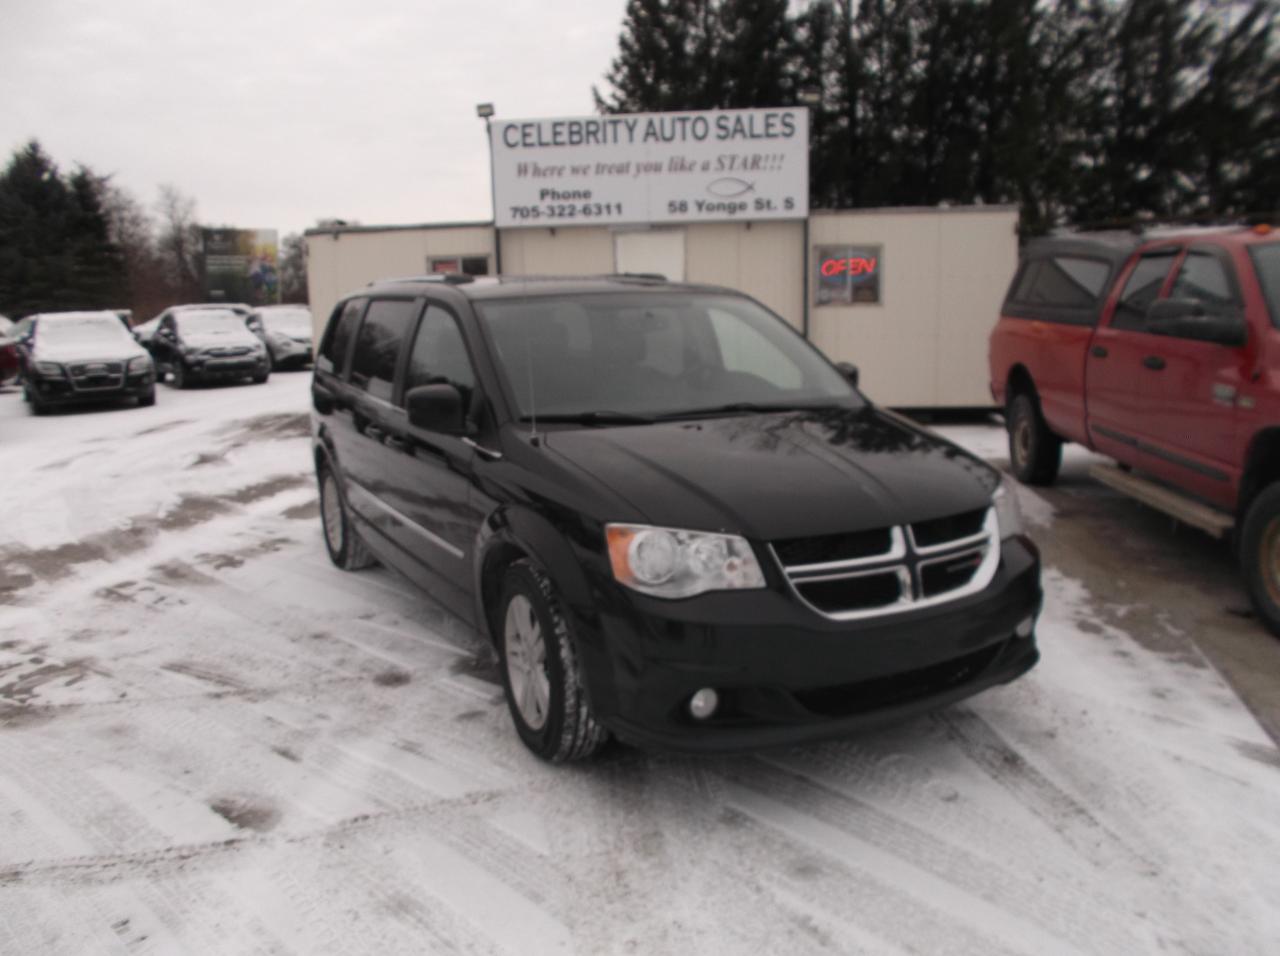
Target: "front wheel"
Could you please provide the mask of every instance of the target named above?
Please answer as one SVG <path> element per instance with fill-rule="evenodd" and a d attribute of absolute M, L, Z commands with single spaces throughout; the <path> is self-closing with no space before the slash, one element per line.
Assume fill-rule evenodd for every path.
<path fill-rule="evenodd" d="M 155 388 L 153 387 L 138 397 L 137 401 L 138 407 L 145 407 L 154 406 L 156 399 L 156 395 Z"/>
<path fill-rule="evenodd" d="M 1240 539 L 1240 561 L 1247 589 L 1253 606 L 1259 618 L 1273 634 L 1280 636 L 1280 481 L 1264 489 L 1251 503 L 1246 514 Z"/>
<path fill-rule="evenodd" d="M 269 369 L 253 375 L 251 380 L 255 384 L 263 384 L 267 382 L 271 371 Z"/>
<path fill-rule="evenodd" d="M 608 732 L 595 718 L 579 677 L 575 643 L 566 614 L 549 576 L 530 562 L 521 560 L 506 571 L 497 625 L 499 629 L 498 642 L 506 699 L 518 734 L 525 745 L 540 758 L 556 763 L 586 759 L 595 754 L 607 740 Z"/>
<path fill-rule="evenodd" d="M 173 363 L 171 370 L 173 387 L 180 390 L 186 389 L 191 384 L 189 375 L 183 361 L 180 359 Z"/>
<path fill-rule="evenodd" d="M 345 501 L 339 488 L 337 478 L 330 466 L 324 464 L 319 471 L 319 490 L 322 525 L 326 547 L 331 560 L 337 567 L 351 571 L 359 570 L 376 563 L 352 525 Z"/>
<path fill-rule="evenodd" d="M 1009 404 L 1006 416 L 1006 424 L 1008 429 L 1011 470 L 1018 480 L 1026 484 L 1051 485 L 1059 472 L 1062 455 L 1062 442 L 1047 426 L 1034 399 L 1026 392 L 1015 395 Z"/>

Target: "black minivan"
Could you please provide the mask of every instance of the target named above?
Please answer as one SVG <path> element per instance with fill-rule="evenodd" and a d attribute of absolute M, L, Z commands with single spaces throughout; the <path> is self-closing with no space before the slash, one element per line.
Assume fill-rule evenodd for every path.
<path fill-rule="evenodd" d="M 450 275 L 380 282 L 339 302 L 328 322 L 315 363 L 313 433 L 325 542 L 334 563 L 351 570 L 379 560 L 410 579 L 494 640 L 514 726 L 529 749 L 553 762 L 588 757 L 612 734 L 634 744 L 686 752 L 755 749 L 847 734 L 857 728 L 948 704 L 1024 674 L 1039 658 L 1033 631 L 1042 600 L 1038 551 L 1023 530 L 1015 498 L 994 468 L 861 396 L 853 366 L 835 367 L 784 321 L 750 298 L 729 290 L 630 276 L 579 279 L 479 278 Z"/>

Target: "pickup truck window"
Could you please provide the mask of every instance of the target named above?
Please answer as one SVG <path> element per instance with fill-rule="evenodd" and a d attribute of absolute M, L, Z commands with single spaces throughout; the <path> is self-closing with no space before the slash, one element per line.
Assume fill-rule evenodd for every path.
<path fill-rule="evenodd" d="M 1125 330 L 1142 330 L 1145 325 L 1147 309 L 1158 297 L 1178 250 L 1173 248 L 1166 248 L 1143 255 L 1127 280 L 1111 322 L 1111 328 Z"/>
<path fill-rule="evenodd" d="M 1280 329 L 1280 243 L 1266 244 L 1250 247 L 1249 252 L 1267 303 L 1272 325 Z"/>
<path fill-rule="evenodd" d="M 1222 262 L 1215 256 L 1206 252 L 1190 251 L 1179 270 L 1170 294 L 1174 298 L 1187 298 L 1199 301 L 1212 310 L 1223 310 L 1232 308 L 1235 300 L 1230 279 Z"/>

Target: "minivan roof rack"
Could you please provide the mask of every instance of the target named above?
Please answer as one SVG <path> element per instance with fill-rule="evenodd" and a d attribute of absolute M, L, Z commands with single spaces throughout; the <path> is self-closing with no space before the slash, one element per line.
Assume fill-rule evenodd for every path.
<path fill-rule="evenodd" d="M 386 283 L 433 282 L 440 282 L 448 284 L 467 284 L 475 281 L 475 277 L 469 274 L 457 273 L 436 273 L 423 275 L 385 278 L 372 280 L 367 284 L 371 286 Z"/>
<path fill-rule="evenodd" d="M 606 274 L 606 278 L 614 279 L 667 282 L 669 281 L 665 275 L 657 273 L 635 272 L 625 272 L 619 273 Z"/>

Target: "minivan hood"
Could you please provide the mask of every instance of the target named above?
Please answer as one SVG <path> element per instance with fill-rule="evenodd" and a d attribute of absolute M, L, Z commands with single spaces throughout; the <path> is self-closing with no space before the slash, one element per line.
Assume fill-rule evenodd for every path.
<path fill-rule="evenodd" d="M 619 427 L 558 430 L 543 433 L 544 446 L 600 481 L 656 525 L 738 533 L 761 541 L 870 529 L 951 515 L 988 506 L 1000 479 L 996 470 L 954 445 L 880 410 L 864 408 L 809 410 Z"/>

